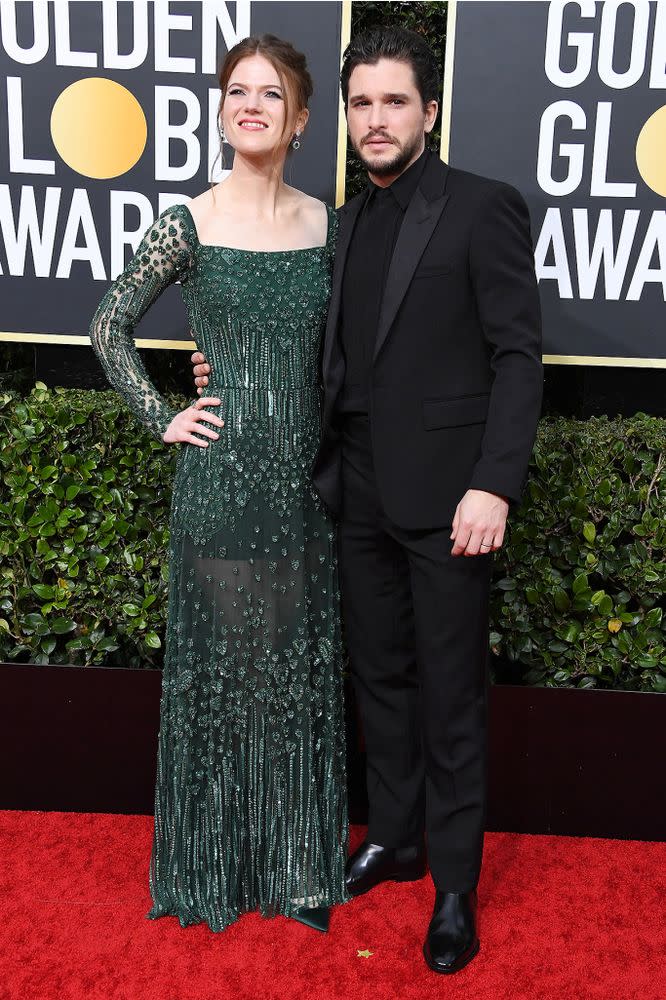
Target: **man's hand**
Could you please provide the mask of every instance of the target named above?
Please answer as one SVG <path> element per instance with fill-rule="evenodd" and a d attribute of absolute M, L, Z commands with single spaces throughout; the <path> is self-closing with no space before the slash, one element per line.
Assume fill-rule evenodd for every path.
<path fill-rule="evenodd" d="M 208 383 L 208 375 L 210 372 L 210 367 L 206 360 L 205 356 L 200 352 L 194 352 L 191 357 L 191 361 L 193 365 L 194 381 L 197 388 L 197 393 L 200 397 Z"/>
<path fill-rule="evenodd" d="M 457 506 L 452 525 L 451 538 L 454 542 L 451 555 L 456 556 L 460 555 L 471 556 L 487 553 L 499 549 L 503 543 L 509 504 L 503 496 L 480 490 L 470 489 L 465 494 Z"/>

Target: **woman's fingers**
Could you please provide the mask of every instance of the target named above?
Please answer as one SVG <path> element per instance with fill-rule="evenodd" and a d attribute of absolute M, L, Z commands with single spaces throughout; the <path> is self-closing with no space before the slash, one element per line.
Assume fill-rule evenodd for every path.
<path fill-rule="evenodd" d="M 216 397 L 202 397 L 195 405 L 191 407 L 192 414 L 192 419 L 196 421 L 205 421 L 220 428 L 224 426 L 224 421 L 216 414 L 203 409 L 204 406 L 215 406 L 220 404 L 221 400 Z"/>
<path fill-rule="evenodd" d="M 206 448 L 208 447 L 208 442 L 203 440 L 188 432 L 183 432 L 181 437 L 178 440 L 184 443 L 194 444 L 195 445 Z"/>
<path fill-rule="evenodd" d="M 196 416 L 192 418 L 197 421 L 204 421 L 220 428 L 224 426 L 224 420 L 223 420 L 215 414 L 207 412 L 201 412 L 195 409 L 194 407 Z"/>
<path fill-rule="evenodd" d="M 200 447 L 208 447 L 209 439 L 215 441 L 219 439 L 220 434 L 207 425 L 220 428 L 224 428 L 224 420 L 214 413 L 203 409 L 204 406 L 218 406 L 221 402 L 220 398 L 205 396 L 176 415 L 162 437 L 165 443 L 183 443 L 194 444 Z"/>
<path fill-rule="evenodd" d="M 187 433 L 193 432 L 215 440 L 219 439 L 219 433 L 205 426 L 203 423 L 197 421 L 192 423 L 191 430 Z"/>

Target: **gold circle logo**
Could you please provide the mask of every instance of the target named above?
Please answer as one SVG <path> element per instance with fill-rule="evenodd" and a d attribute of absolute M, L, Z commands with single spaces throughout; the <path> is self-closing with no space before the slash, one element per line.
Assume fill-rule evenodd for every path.
<path fill-rule="evenodd" d="M 655 111 L 645 123 L 638 137 L 636 148 L 636 163 L 642 178 L 651 189 L 661 196 L 666 197 L 666 105 Z"/>
<path fill-rule="evenodd" d="M 144 112 L 134 95 L 123 86 L 110 79 L 94 77 L 79 80 L 67 87 L 57 98 L 51 114 L 51 132 L 54 144 L 62 160 L 79 174 L 96 179 L 109 179 L 123 174 L 133 167 L 143 153 L 147 137 L 147 126 Z"/>

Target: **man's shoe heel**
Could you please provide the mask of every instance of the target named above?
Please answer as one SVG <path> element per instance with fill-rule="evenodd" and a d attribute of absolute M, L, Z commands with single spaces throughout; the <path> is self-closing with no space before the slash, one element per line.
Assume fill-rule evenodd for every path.
<path fill-rule="evenodd" d="M 423 879 L 427 873 L 427 868 L 415 869 L 412 871 L 402 872 L 393 876 L 392 881 L 397 882 L 414 882 Z"/>
<path fill-rule="evenodd" d="M 428 873 L 428 865 L 419 865 L 418 867 L 403 869 L 399 872 L 396 872 L 391 881 L 396 882 L 420 882 Z"/>

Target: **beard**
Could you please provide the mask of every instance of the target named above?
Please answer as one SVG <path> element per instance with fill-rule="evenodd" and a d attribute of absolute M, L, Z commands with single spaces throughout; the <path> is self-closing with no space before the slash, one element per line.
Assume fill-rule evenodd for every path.
<path fill-rule="evenodd" d="M 390 160 L 376 164 L 366 158 L 363 153 L 364 145 L 358 146 L 352 142 L 356 154 L 367 171 L 378 177 L 390 176 L 400 174 L 410 162 L 418 151 L 423 137 L 419 134 L 406 144 L 401 145 L 391 137 L 396 146 L 395 153 Z"/>

